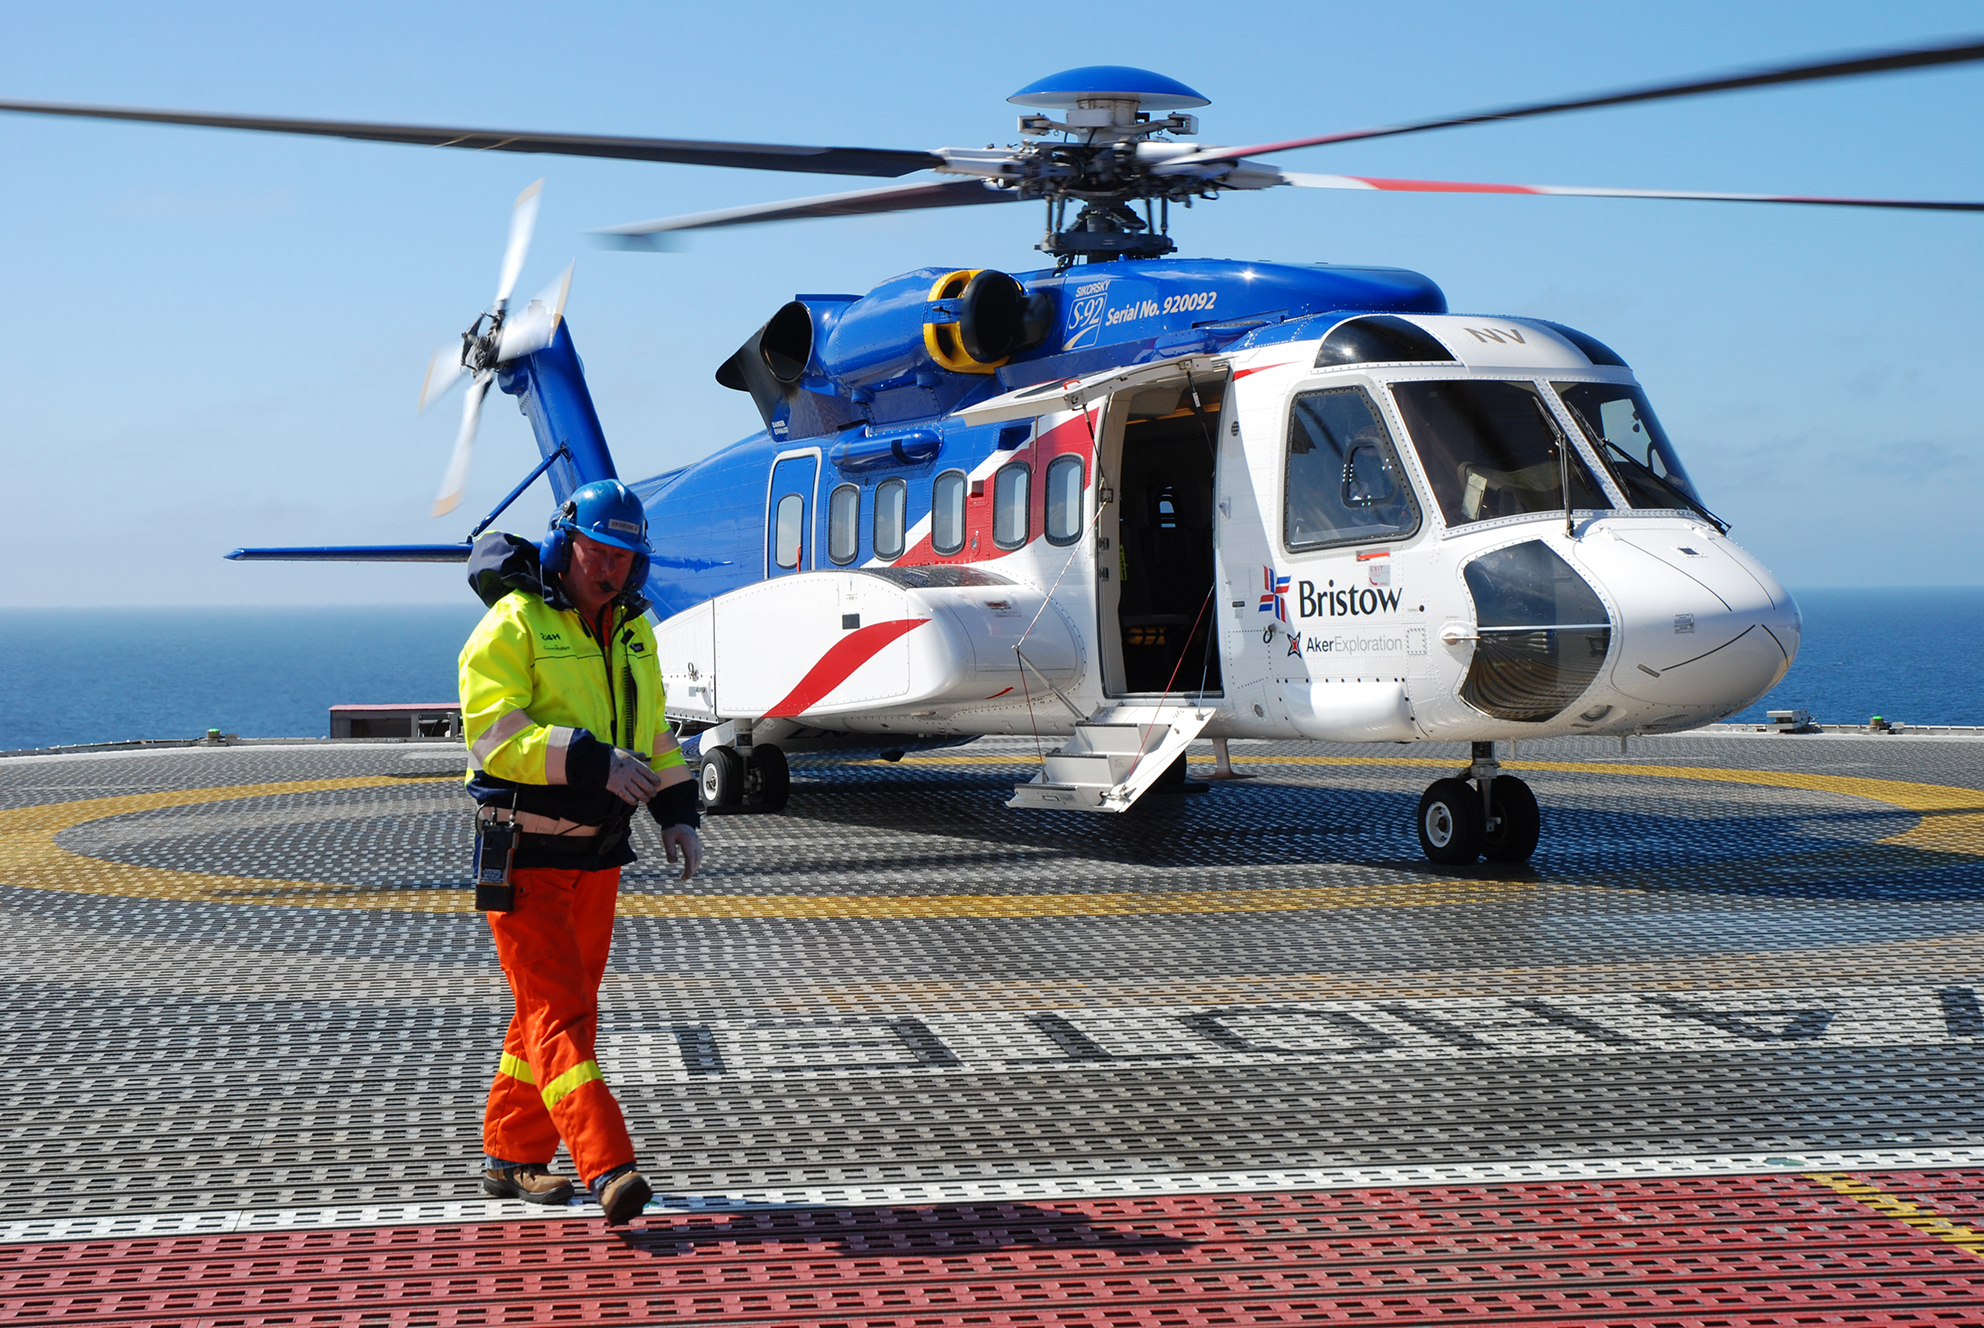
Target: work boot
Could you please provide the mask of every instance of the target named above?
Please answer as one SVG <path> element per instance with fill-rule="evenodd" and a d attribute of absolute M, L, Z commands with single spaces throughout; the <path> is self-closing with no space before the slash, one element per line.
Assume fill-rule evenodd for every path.
<path fill-rule="evenodd" d="M 614 1175 L 600 1188 L 598 1196 L 608 1225 L 623 1225 L 642 1212 L 646 1204 L 653 1196 L 652 1188 L 638 1172 L 631 1167 Z"/>
<path fill-rule="evenodd" d="M 555 1206 L 569 1204 L 574 1192 L 571 1182 L 550 1172 L 546 1167 L 535 1163 L 518 1166 L 484 1169 L 482 1184 L 485 1194 L 498 1198 L 517 1198 L 530 1203 Z"/>

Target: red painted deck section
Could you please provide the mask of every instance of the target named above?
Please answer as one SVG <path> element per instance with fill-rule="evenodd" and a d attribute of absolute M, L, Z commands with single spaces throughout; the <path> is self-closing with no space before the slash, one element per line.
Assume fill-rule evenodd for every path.
<path fill-rule="evenodd" d="M 0 1246 L 0 1322 L 174 1325 L 456 1325 L 663 1322 L 868 1325 L 1106 1326 L 1496 1322 L 1731 1328 L 1738 1325 L 1984 1324 L 1984 1257 L 1799 1175 L 1202 1196 L 920 1208 L 810 1209 L 646 1218 L 622 1235 L 596 1220 L 326 1230 Z M 1957 1224 L 1984 1221 L 1984 1170 L 1856 1174 L 1854 1178 Z"/>

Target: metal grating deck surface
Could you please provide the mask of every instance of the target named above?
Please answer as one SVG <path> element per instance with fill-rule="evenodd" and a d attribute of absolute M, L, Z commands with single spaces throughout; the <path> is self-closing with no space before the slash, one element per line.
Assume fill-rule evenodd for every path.
<path fill-rule="evenodd" d="M 1196 1324 L 1491 1321 L 1632 1324 L 1984 1323 L 1984 743 L 1954 738 L 1707 736 L 1522 745 L 1547 828 L 1531 870 L 1435 871 L 1419 860 L 1408 820 L 1423 784 L 1465 761 L 1460 752 L 1235 744 L 1250 779 L 1109 818 L 1002 808 L 1034 749 L 998 739 L 889 765 L 798 763 L 789 814 L 710 820 L 711 870 L 688 886 L 667 879 L 643 822 L 603 999 L 602 1060 L 661 1196 L 626 1233 L 582 1205 L 551 1215 L 478 1195 L 479 1117 L 508 1006 L 486 931 L 459 888 L 468 836 L 456 751 L 405 743 L 0 759 L 0 1007 L 11 1074 L 0 1088 L 0 1322 L 377 1325 L 692 1321 L 875 1324 Z"/>

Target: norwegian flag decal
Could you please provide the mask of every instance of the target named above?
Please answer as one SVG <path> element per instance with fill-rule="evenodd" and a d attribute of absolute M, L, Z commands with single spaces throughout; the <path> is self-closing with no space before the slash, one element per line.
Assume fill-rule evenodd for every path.
<path fill-rule="evenodd" d="M 1259 612 L 1273 612 L 1277 620 L 1285 623 L 1289 620 L 1286 602 L 1287 593 L 1291 580 L 1289 576 L 1277 576 L 1272 567 L 1264 567 L 1263 591 L 1258 608 Z"/>

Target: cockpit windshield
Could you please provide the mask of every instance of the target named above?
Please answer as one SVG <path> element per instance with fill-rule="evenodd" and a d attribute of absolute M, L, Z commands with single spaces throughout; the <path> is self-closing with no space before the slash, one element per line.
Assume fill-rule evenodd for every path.
<path fill-rule="evenodd" d="M 1643 392 L 1635 386 L 1600 383 L 1560 383 L 1552 384 L 1584 431 L 1634 508 L 1688 508 L 1703 512 L 1700 496 L 1687 476 Z"/>
<path fill-rule="evenodd" d="M 1565 510 L 1563 480 L 1567 449 L 1572 508 L 1606 511 L 1611 506 L 1574 447 L 1570 449 L 1534 385 L 1522 382 L 1470 379 L 1397 382 L 1391 389 L 1449 527 L 1505 516 Z"/>

